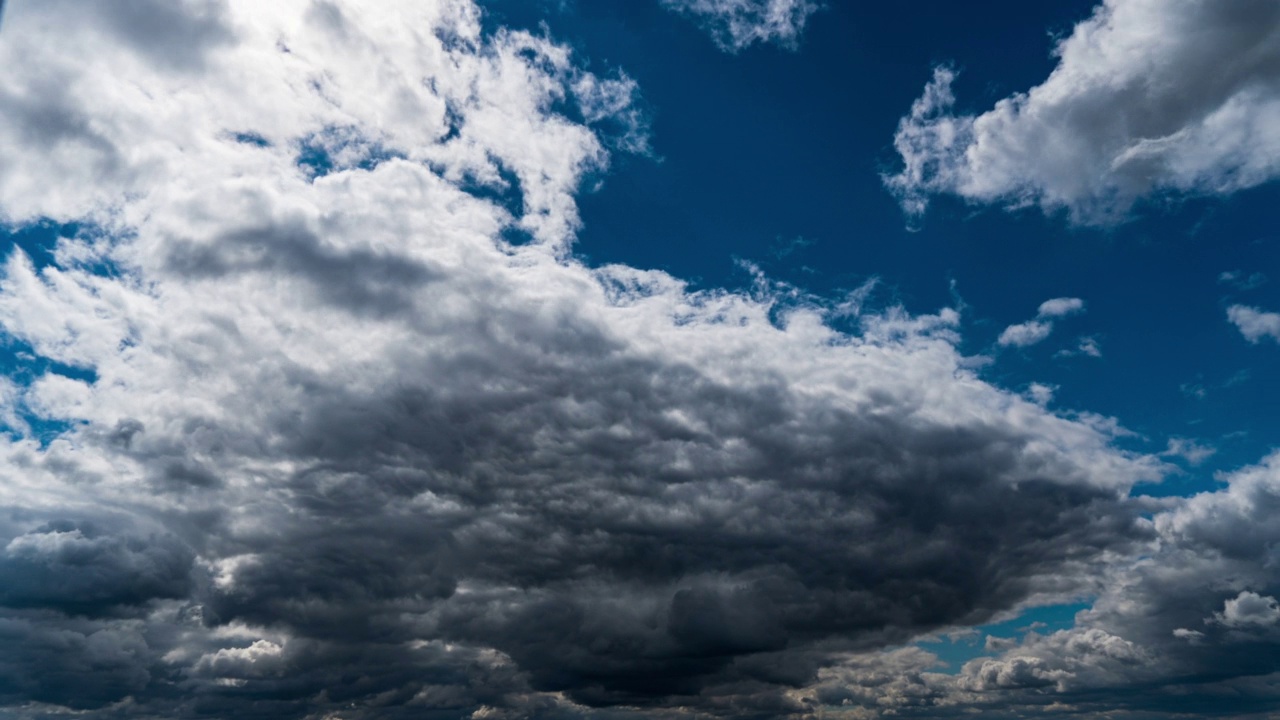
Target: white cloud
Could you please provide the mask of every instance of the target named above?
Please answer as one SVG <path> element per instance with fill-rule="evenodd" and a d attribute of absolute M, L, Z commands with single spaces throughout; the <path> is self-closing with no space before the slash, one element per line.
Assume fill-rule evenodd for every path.
<path fill-rule="evenodd" d="M 1083 311 L 1084 307 L 1084 301 L 1078 298 L 1070 298 L 1063 297 L 1048 300 L 1041 304 L 1038 311 L 1039 316 L 1043 318 L 1052 318 L 1063 317 Z"/>
<path fill-rule="evenodd" d="M 721 48 L 730 52 L 737 52 L 757 42 L 775 43 L 788 47 L 796 47 L 810 15 L 822 8 L 816 0 L 661 0 L 665 6 L 680 13 L 692 16 L 709 32 Z"/>
<path fill-rule="evenodd" d="M 1036 319 L 1006 327 L 999 336 L 997 343 L 1001 346 L 1026 347 L 1037 344 L 1048 338 L 1054 327 L 1053 319 L 1059 318 L 1082 312 L 1085 306 L 1084 301 L 1078 298 L 1059 297 L 1045 301 L 1039 307 Z M 1080 351 L 1086 352 L 1083 342 Z M 1096 351 L 1096 344 L 1091 347 Z"/>
<path fill-rule="evenodd" d="M 1053 323 L 1044 321 L 1030 321 L 1012 325 L 1005 328 L 1000 335 L 997 342 L 1002 346 L 1025 347 L 1039 343 L 1048 338 L 1053 328 Z"/>
<path fill-rule="evenodd" d="M 1264 312 L 1258 308 L 1241 305 L 1234 305 L 1228 308 L 1227 315 L 1230 322 L 1236 326 L 1244 337 L 1251 343 L 1258 343 L 1264 338 L 1269 337 L 1274 340 L 1280 341 L 1280 313 Z"/>
<path fill-rule="evenodd" d="M 1200 0 L 1172 3 L 1161 0 L 1107 0 L 1054 49 L 1059 63 L 1043 84 L 1000 101 L 990 111 L 977 115 L 954 114 L 953 70 L 942 67 L 899 126 L 894 143 L 905 164 L 902 172 L 885 180 L 912 216 L 923 212 L 932 194 L 952 194 L 974 203 L 999 203 L 1014 207 L 1037 205 L 1047 212 L 1065 209 L 1076 223 L 1107 223 L 1122 217 L 1138 199 L 1160 193 L 1225 194 L 1264 183 L 1280 175 L 1280 75 L 1274 71 L 1280 59 L 1280 5 L 1252 0 Z"/>
<path fill-rule="evenodd" d="M 1176 457 L 1181 458 L 1193 466 L 1200 464 L 1216 453 L 1217 449 L 1211 446 L 1198 443 L 1193 440 L 1185 438 L 1170 438 L 1166 450 L 1160 454 L 1164 457 Z"/>

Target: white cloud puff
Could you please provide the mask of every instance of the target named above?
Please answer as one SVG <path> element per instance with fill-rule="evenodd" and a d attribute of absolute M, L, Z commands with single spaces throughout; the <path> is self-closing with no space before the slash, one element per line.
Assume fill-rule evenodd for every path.
<path fill-rule="evenodd" d="M 1264 183 L 1280 173 L 1280 5 L 1254 0 L 1107 0 L 1054 49 L 1059 63 L 1043 84 L 1000 101 L 989 111 L 976 115 L 954 114 L 953 70 L 939 67 L 925 92 L 900 124 L 894 141 L 905 167 L 885 181 L 911 215 L 923 213 L 932 194 L 953 194 L 973 203 L 999 203 L 1014 207 L 1037 205 L 1047 212 L 1065 209 L 1076 223 L 1108 223 L 1123 217 L 1138 199 L 1160 193 L 1225 194 Z"/>

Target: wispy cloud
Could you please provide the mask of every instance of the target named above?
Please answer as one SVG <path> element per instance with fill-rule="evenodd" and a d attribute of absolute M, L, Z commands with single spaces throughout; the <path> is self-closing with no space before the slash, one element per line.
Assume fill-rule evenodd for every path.
<path fill-rule="evenodd" d="M 1036 319 L 1008 326 L 1002 332 L 997 341 L 1000 346 L 1013 347 L 1026 347 L 1037 344 L 1048 338 L 1055 326 L 1052 320 L 1083 312 L 1085 305 L 1082 299 L 1062 297 L 1048 300 L 1041 304 Z"/>
<path fill-rule="evenodd" d="M 666 7 L 692 17 L 701 24 L 721 48 L 729 52 L 738 52 L 755 43 L 773 43 L 792 48 L 797 46 L 810 16 L 823 6 L 814 0 L 660 0 Z"/>

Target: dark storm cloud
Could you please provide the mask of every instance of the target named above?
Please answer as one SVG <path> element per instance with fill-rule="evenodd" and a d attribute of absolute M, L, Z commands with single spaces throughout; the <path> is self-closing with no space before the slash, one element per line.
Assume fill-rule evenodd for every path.
<path fill-rule="evenodd" d="M 388 395 L 361 396 L 336 388 L 314 394 L 270 433 L 290 459 L 311 469 L 292 477 L 264 536 L 240 538 L 233 552 L 254 556 L 229 589 L 209 598 L 209 618 L 285 628 L 292 634 L 326 640 L 385 641 L 410 634 L 494 648 L 511 657 L 538 690 L 559 691 L 588 704 L 688 702 L 717 683 L 804 683 L 816 668 L 808 652 L 813 643 L 863 648 L 954 623 L 979 621 L 1088 567 L 1103 550 L 1120 550 L 1144 536 L 1112 491 L 1061 482 L 1078 469 L 1036 459 L 1026 448 L 1034 439 L 1005 426 L 952 428 L 920 422 L 887 400 L 876 417 L 840 411 L 772 384 L 746 389 L 724 385 L 679 362 L 636 361 L 592 328 L 545 322 L 518 312 L 490 315 L 489 333 L 458 337 L 457 358 L 429 362 L 427 386 L 402 384 Z M 685 416 L 683 427 L 669 420 L 674 410 Z"/>

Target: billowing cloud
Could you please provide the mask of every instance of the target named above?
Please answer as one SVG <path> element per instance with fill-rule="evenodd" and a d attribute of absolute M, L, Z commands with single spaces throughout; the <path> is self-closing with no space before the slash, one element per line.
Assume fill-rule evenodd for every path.
<path fill-rule="evenodd" d="M 721 48 L 729 52 L 737 52 L 757 42 L 774 43 L 787 47 L 796 47 L 810 16 L 821 8 L 821 4 L 813 0 L 661 0 L 666 7 L 694 18 L 706 29 Z"/>
<path fill-rule="evenodd" d="M 1067 710 L 1085 716 L 1096 714 L 1143 717 L 1196 713 L 1238 717 L 1271 711 L 1280 699 L 1280 609 L 1275 598 L 1280 581 L 1275 569 L 1276 528 L 1269 519 L 1280 501 L 1280 457 L 1273 455 L 1258 465 L 1224 476 L 1225 488 L 1184 499 L 1147 500 L 1155 511 L 1150 524 L 1156 535 L 1144 553 L 1117 559 L 1100 580 L 1093 606 L 1076 614 L 1074 627 L 1046 634 L 1032 630 L 1019 639 L 1003 639 L 986 644 L 989 656 L 976 658 L 946 672 L 936 655 L 916 648 L 849 654 L 820 671 L 816 682 L 794 694 L 803 703 L 840 707 L 848 717 L 900 716 L 936 717 L 968 710 L 992 717 L 1052 716 Z"/>
<path fill-rule="evenodd" d="M 1008 326 L 1001 333 L 997 340 L 999 346 L 1026 347 L 1040 343 L 1049 337 L 1054 327 L 1053 320 L 1082 312 L 1085 306 L 1084 301 L 1078 298 L 1061 297 L 1045 301 L 1039 307 L 1036 319 Z M 1081 343 L 1080 352 L 1087 352 L 1085 344 Z M 1090 346 L 1096 353 L 1096 343 Z"/>
<path fill-rule="evenodd" d="M 10 4 L 0 55 L 9 71 L 0 80 L 0 153 L 0 210 L 9 223 L 74 222 L 47 261 L 13 251 L 0 282 L 0 324 L 43 362 L 4 387 L 11 436 L 0 441 L 0 637 L 0 703 L 152 716 L 389 717 L 599 716 L 595 707 L 630 713 L 806 714 L 807 706 L 787 693 L 841 658 L 941 627 L 984 620 L 1029 598 L 1082 592 L 1112 555 L 1146 542 L 1152 532 L 1123 498 L 1129 486 L 1164 473 L 1161 461 L 1114 448 L 1107 424 L 1063 417 L 981 380 L 958 350 L 958 312 L 861 311 L 851 335 L 825 321 L 848 310 L 758 287 L 751 293 L 692 291 L 671 275 L 620 266 L 591 268 L 570 257 L 580 182 L 607 167 L 609 148 L 644 147 L 629 79 L 588 74 L 552 39 L 503 30 L 483 34 L 471 2 L 309 2 L 192 2 L 128 8 L 60 0 Z M 135 11 L 181 41 L 146 44 Z"/>
<path fill-rule="evenodd" d="M 1238 596 L 1225 602 L 1223 611 L 1214 615 L 1213 620 L 1227 627 L 1235 628 L 1250 627 L 1270 627 L 1280 622 L 1280 605 L 1274 597 L 1264 596 L 1248 591 L 1242 591 Z"/>
<path fill-rule="evenodd" d="M 909 214 L 920 215 L 933 194 L 950 194 L 972 203 L 1038 206 L 1047 213 L 1065 209 L 1075 223 L 1106 223 L 1122 218 L 1138 199 L 1163 193 L 1219 195 L 1258 185 L 1280 174 L 1280 5 L 1252 0 L 1193 0 L 1174 4 L 1160 0 L 1107 0 L 1055 47 L 1058 65 L 1041 85 L 999 101 L 992 109 L 977 115 L 956 114 L 951 87 L 956 72 L 943 66 L 899 126 L 894 142 L 904 169 L 885 180 Z"/>
<path fill-rule="evenodd" d="M 1280 313 L 1266 312 L 1258 308 L 1242 305 L 1233 305 L 1227 309 L 1228 320 L 1237 327 L 1243 336 L 1251 343 L 1259 343 L 1263 339 L 1268 337 L 1276 341 L 1280 341 Z"/>

